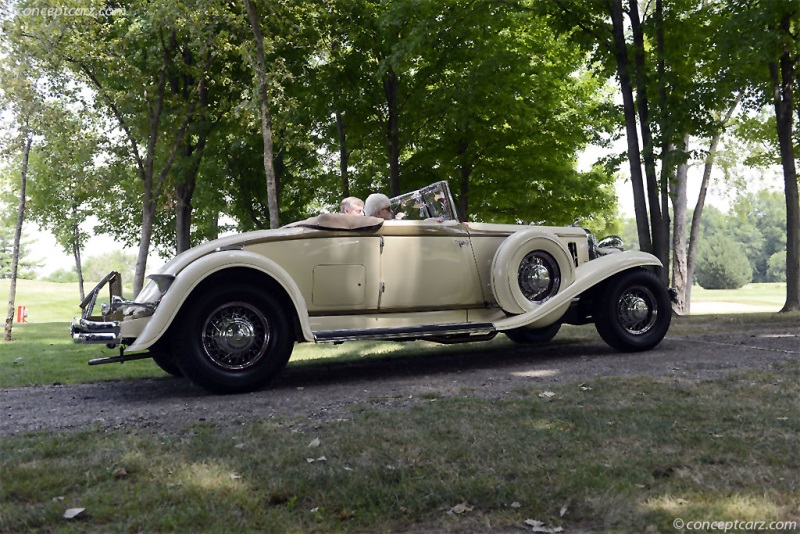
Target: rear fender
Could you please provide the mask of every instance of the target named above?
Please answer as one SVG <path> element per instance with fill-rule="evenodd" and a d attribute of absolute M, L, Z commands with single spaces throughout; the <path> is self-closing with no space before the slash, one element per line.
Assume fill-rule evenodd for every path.
<path fill-rule="evenodd" d="M 286 291 L 295 309 L 301 329 L 302 337 L 307 341 L 313 341 L 305 299 L 291 276 L 279 265 L 266 257 L 246 251 L 226 251 L 222 253 L 212 253 L 193 262 L 180 272 L 160 302 L 155 312 L 134 343 L 126 349 L 131 352 L 146 350 L 162 338 L 177 316 L 181 308 L 197 286 L 213 274 L 232 268 L 247 268 L 264 274 L 270 277 Z"/>
<path fill-rule="evenodd" d="M 496 330 L 501 331 L 524 327 L 536 324 L 543 325 L 550 324 L 560 319 L 573 299 L 615 275 L 629 269 L 648 266 L 662 266 L 661 262 L 653 255 L 637 251 L 626 251 L 600 257 L 576 267 L 574 273 L 574 282 L 539 307 L 518 315 L 514 315 L 498 321 L 494 323 Z"/>

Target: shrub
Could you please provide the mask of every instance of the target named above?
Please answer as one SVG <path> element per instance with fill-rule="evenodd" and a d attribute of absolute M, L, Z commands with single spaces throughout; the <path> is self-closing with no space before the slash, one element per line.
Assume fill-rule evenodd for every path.
<path fill-rule="evenodd" d="M 747 256 L 739 244 L 725 234 L 712 234 L 703 241 L 699 251 L 696 272 L 696 279 L 699 285 L 705 289 L 737 289 L 752 281 L 753 272 Z"/>
<path fill-rule="evenodd" d="M 771 255 L 768 260 L 766 277 L 768 282 L 786 282 L 786 250 L 778 252 Z"/>

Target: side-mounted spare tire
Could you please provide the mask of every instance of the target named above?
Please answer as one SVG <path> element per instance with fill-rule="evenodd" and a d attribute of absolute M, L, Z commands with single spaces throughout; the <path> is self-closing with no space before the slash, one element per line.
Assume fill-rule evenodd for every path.
<path fill-rule="evenodd" d="M 221 393 L 238 393 L 261 389 L 282 370 L 291 355 L 294 343 L 292 325 L 280 301 L 262 287 L 245 284 L 220 284 L 202 295 L 201 299 L 188 301 L 172 334 L 171 341 L 175 362 L 182 373 L 197 385 L 211 391 Z"/>
<path fill-rule="evenodd" d="M 559 239 L 553 234 L 538 229 L 522 230 L 512 235 L 503 242 L 496 252 L 491 266 L 491 286 L 497 303 L 507 314 L 521 314 L 545 303 L 574 281 L 574 260 Z M 560 313 L 554 313 L 553 322 L 560 318 Z"/>
<path fill-rule="evenodd" d="M 671 303 L 668 291 L 656 274 L 643 268 L 637 268 L 620 273 L 606 281 L 598 293 L 594 302 L 593 315 L 596 329 L 604 341 L 613 348 L 626 352 L 644 351 L 655 347 L 665 336 L 670 326 L 672 313 Z"/>

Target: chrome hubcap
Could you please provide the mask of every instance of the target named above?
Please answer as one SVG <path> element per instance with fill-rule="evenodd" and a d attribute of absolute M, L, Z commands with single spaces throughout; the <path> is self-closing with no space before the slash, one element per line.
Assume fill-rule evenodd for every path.
<path fill-rule="evenodd" d="M 269 322 L 261 311 L 248 303 L 237 302 L 224 304 L 211 313 L 203 326 L 202 337 L 202 347 L 205 353 L 212 362 L 225 369 L 234 370 L 241 370 L 251 367 L 265 355 L 270 338 L 270 327 Z"/>
<path fill-rule="evenodd" d="M 525 298 L 532 302 L 544 302 L 557 292 L 560 286 L 560 272 L 556 260 L 545 252 L 538 250 L 526 255 L 521 262 L 518 271 L 518 284 Z"/>
<path fill-rule="evenodd" d="M 617 308 L 617 313 L 620 324 L 625 331 L 634 335 L 640 335 L 649 331 L 655 323 L 658 314 L 657 303 L 655 296 L 649 289 L 643 286 L 635 286 L 628 289 L 621 295 Z"/>

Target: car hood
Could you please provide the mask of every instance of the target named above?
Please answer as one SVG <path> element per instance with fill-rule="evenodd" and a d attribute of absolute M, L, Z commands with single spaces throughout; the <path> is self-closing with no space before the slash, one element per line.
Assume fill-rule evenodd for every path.
<path fill-rule="evenodd" d="M 156 274 L 163 274 L 176 275 L 193 262 L 207 255 L 231 249 L 237 249 L 250 244 L 289 238 L 310 231 L 305 227 L 283 227 L 275 230 L 261 230 L 230 235 L 207 242 L 192 248 L 176 256 L 158 270 Z"/>

